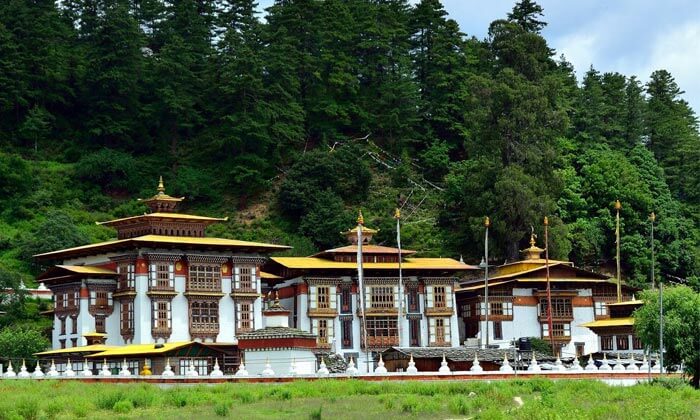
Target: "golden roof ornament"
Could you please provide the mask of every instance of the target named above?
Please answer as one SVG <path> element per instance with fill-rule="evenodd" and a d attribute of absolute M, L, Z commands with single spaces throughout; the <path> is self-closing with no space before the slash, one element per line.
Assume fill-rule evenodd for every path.
<path fill-rule="evenodd" d="M 621 210 L 621 204 L 619 200 L 616 200 L 615 203 L 614 207 L 617 211 Z"/>
<path fill-rule="evenodd" d="M 364 225 L 364 220 L 361 209 L 360 208 L 357 220 L 357 223 L 360 225 Z"/>
<path fill-rule="evenodd" d="M 177 206 L 185 197 L 172 197 L 166 194 L 162 176 L 159 176 L 159 179 L 157 187 L 157 193 L 149 199 L 140 199 L 137 201 L 142 201 L 150 208 L 152 213 L 165 212 L 174 212 Z"/>
<path fill-rule="evenodd" d="M 395 210 L 395 215 L 393 216 L 397 219 L 400 219 L 401 215 L 401 211 L 400 208 L 397 207 Z"/>
<path fill-rule="evenodd" d="M 159 195 L 163 195 L 165 191 L 164 182 L 163 184 L 163 179 L 162 174 L 160 177 L 159 175 L 159 180 L 157 188 Z"/>
<path fill-rule="evenodd" d="M 491 223 L 489 217 L 487 217 L 489 216 L 485 217 L 484 222 L 484 226 L 488 228 L 488 226 L 489 228 Z"/>

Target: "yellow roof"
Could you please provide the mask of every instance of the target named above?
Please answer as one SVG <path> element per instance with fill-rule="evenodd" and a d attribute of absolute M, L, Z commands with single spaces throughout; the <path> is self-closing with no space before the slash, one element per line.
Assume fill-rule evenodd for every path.
<path fill-rule="evenodd" d="M 120 222 L 144 218 L 170 218 L 183 220 L 200 221 L 227 221 L 229 217 L 223 218 L 215 218 L 211 217 L 176 213 L 158 212 L 153 213 L 148 213 L 141 215 L 133 216 L 117 219 L 101 222 L 96 222 L 96 224 L 101 225 L 108 225 Z"/>
<path fill-rule="evenodd" d="M 378 233 L 379 230 L 374 229 L 366 227 L 367 226 L 362 225 L 362 232 L 365 233 L 369 233 L 373 234 Z M 355 235 L 358 231 L 358 227 L 356 225 L 355 227 L 346 231 L 340 233 L 344 234 L 355 233 Z"/>
<path fill-rule="evenodd" d="M 99 267 L 89 266 L 64 265 L 63 265 L 56 265 L 56 267 L 64 269 L 75 273 L 84 274 L 118 274 L 113 270 L 107 269 Z"/>
<path fill-rule="evenodd" d="M 192 341 L 186 341 L 182 342 L 163 343 L 161 347 L 156 347 L 156 344 L 136 344 L 117 347 L 113 347 L 99 353 L 87 356 L 91 358 L 96 358 L 118 356 L 128 356 L 154 354 L 160 354 L 184 347 L 193 343 Z"/>
<path fill-rule="evenodd" d="M 353 262 L 340 262 L 314 257 L 274 257 L 271 259 L 279 264 L 291 269 L 357 269 L 357 263 Z M 456 260 L 449 258 L 406 258 L 402 265 L 402 269 L 429 269 L 452 270 L 465 270 L 476 269 L 476 267 L 462 263 Z M 364 269 L 398 269 L 398 263 L 373 263 L 365 262 L 362 264 Z"/>
<path fill-rule="evenodd" d="M 595 321 L 581 324 L 581 326 L 590 328 L 601 327 L 606 327 L 629 326 L 634 326 L 634 317 L 627 317 L 625 318 L 615 318 L 600 320 Z"/>
<path fill-rule="evenodd" d="M 464 287 L 459 288 L 461 287 L 456 288 L 455 292 L 464 291 L 471 291 L 480 289 L 485 288 L 485 284 L 482 283 L 480 284 Z M 510 283 L 516 281 L 514 280 L 506 280 L 508 281 L 497 282 L 493 283 L 489 282 L 489 287 L 493 287 L 504 284 Z"/>
<path fill-rule="evenodd" d="M 207 246 L 246 247 L 256 247 L 276 249 L 282 250 L 291 248 L 288 246 L 236 240 L 231 239 L 204 237 L 185 237 L 158 235 L 146 235 L 133 238 L 103 242 L 71 248 L 34 255 L 34 257 L 49 257 L 72 252 L 94 249 L 116 245 L 126 244 L 130 242 L 135 243 L 142 243 L 146 242 L 168 244 L 187 244 Z"/>
<path fill-rule="evenodd" d="M 116 347 L 100 344 L 94 344 L 92 345 L 82 346 L 60 349 L 52 350 L 36 353 L 33 355 L 40 356 L 57 355 L 75 353 L 93 353 L 102 352 Z"/>
<path fill-rule="evenodd" d="M 282 277 L 269 273 L 261 271 L 260 273 L 260 277 L 264 279 L 281 279 Z"/>
<path fill-rule="evenodd" d="M 637 305 L 643 305 L 645 301 L 639 300 L 632 300 L 628 301 L 619 302 L 611 303 L 606 303 L 606 306 L 618 306 Z"/>
<path fill-rule="evenodd" d="M 83 334 L 83 337 L 107 337 L 107 334 L 103 333 L 94 332 L 90 332 L 90 333 Z"/>

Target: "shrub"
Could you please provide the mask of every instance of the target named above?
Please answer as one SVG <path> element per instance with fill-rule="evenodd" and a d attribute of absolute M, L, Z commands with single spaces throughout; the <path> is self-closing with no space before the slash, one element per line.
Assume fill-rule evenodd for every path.
<path fill-rule="evenodd" d="M 134 409 L 134 406 L 131 400 L 119 400 L 113 405 L 112 410 L 113 411 L 119 413 L 127 413 Z"/>
<path fill-rule="evenodd" d="M 311 412 L 309 416 L 310 420 L 321 420 L 322 418 L 322 406 L 319 406 L 319 407 Z"/>
<path fill-rule="evenodd" d="M 215 405 L 214 410 L 214 411 L 217 416 L 224 417 L 228 416 L 229 412 L 230 412 L 230 408 L 228 404 L 223 402 Z"/>
<path fill-rule="evenodd" d="M 101 409 L 105 410 L 109 410 L 113 408 L 117 402 L 123 399 L 123 392 L 119 391 L 104 391 L 97 394 L 96 406 Z"/>
<path fill-rule="evenodd" d="M 407 413 L 414 414 L 418 412 L 419 408 L 419 403 L 418 399 L 414 396 L 410 395 L 402 402 L 401 407 L 402 411 Z"/>

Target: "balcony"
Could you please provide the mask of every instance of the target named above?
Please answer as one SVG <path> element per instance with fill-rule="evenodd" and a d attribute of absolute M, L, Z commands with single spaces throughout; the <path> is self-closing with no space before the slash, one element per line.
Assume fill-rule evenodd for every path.
<path fill-rule="evenodd" d="M 365 309 L 365 316 L 398 316 L 398 308 L 392 307 L 374 307 Z M 357 314 L 358 316 L 362 316 L 362 312 L 358 309 Z"/>
<path fill-rule="evenodd" d="M 335 317 L 338 315 L 336 309 L 332 308 L 309 308 L 308 313 L 309 317 L 323 317 L 330 318 Z"/>
<path fill-rule="evenodd" d="M 398 336 L 367 336 L 367 346 L 364 345 L 364 336 L 362 339 L 363 347 L 374 348 L 386 348 L 400 345 L 399 344 L 399 340 Z"/>
<path fill-rule="evenodd" d="M 425 312 L 426 316 L 451 316 L 454 312 L 453 308 L 449 307 L 430 307 L 425 309 Z"/>
<path fill-rule="evenodd" d="M 251 298 L 257 298 L 259 295 L 256 289 L 251 285 L 242 284 L 238 287 L 233 289 L 229 296 L 235 297 Z"/>

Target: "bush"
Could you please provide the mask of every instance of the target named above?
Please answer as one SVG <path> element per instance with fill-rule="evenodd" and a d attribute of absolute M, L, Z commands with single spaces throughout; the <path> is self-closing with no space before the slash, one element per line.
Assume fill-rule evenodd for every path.
<path fill-rule="evenodd" d="M 118 413 L 127 413 L 134 409 L 134 406 L 131 400 L 119 400 L 113 405 L 112 410 Z"/>
<path fill-rule="evenodd" d="M 77 163 L 76 168 L 76 175 L 78 179 L 92 184 L 99 187 L 104 191 L 118 191 L 135 192 L 138 179 L 137 166 L 137 162 L 130 154 L 115 150 L 105 148 L 95 152 L 84 155 Z"/>
<path fill-rule="evenodd" d="M 311 412 L 309 416 L 310 420 L 321 420 L 322 418 L 322 406 L 319 406 L 319 407 Z"/>
<path fill-rule="evenodd" d="M 215 405 L 214 410 L 214 411 L 217 416 L 224 417 L 228 416 L 230 409 L 229 405 L 226 403 L 219 403 Z"/>

